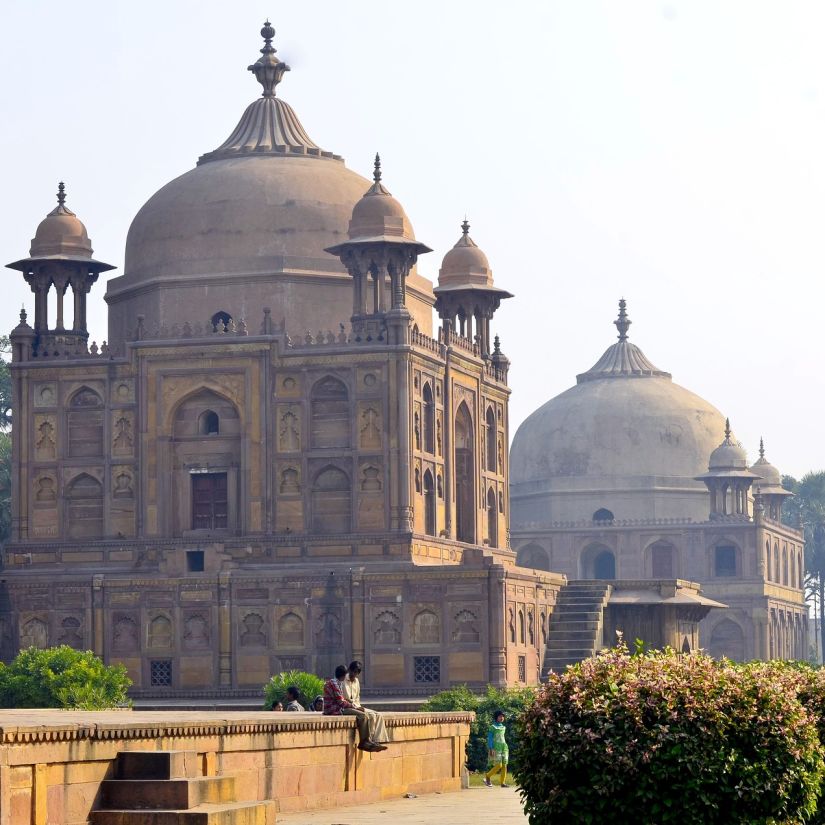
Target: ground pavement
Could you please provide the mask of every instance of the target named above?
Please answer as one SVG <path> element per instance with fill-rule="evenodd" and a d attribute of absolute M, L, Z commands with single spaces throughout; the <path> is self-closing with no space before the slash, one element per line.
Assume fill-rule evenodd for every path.
<path fill-rule="evenodd" d="M 528 821 L 521 808 L 520 797 L 515 788 L 503 789 L 496 785 L 493 789 L 481 787 L 451 793 L 422 795 L 413 799 L 405 798 L 357 806 L 350 806 L 329 810 L 278 814 L 277 825 L 525 825 Z"/>

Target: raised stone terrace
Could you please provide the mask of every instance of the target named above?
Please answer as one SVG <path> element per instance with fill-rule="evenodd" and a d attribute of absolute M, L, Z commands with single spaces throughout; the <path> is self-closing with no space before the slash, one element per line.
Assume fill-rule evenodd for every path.
<path fill-rule="evenodd" d="M 0 712 L 0 825 L 190 825 L 273 825 L 276 814 L 402 798 L 406 794 L 441 793 L 460 789 L 465 747 L 472 713 L 394 713 L 385 715 L 391 742 L 385 752 L 369 753 L 357 750 L 354 719 L 309 713 L 134 712 L 130 710 L 99 712 L 21 710 Z"/>

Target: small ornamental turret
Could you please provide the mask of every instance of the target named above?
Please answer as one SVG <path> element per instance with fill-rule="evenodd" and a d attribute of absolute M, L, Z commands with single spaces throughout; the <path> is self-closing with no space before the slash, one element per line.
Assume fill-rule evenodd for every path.
<path fill-rule="evenodd" d="M 39 225 L 31 244 L 30 257 L 8 264 L 9 268 L 21 271 L 35 294 L 34 339 L 31 355 L 37 357 L 86 355 L 87 349 L 86 296 L 101 272 L 112 270 L 113 266 L 94 259 L 91 243 L 84 225 L 67 206 L 64 182 L 59 182 L 57 198 L 58 204 Z M 73 293 L 73 321 L 70 330 L 64 326 L 64 296 L 70 285 Z M 56 293 L 56 316 L 52 327 L 48 316 L 48 293 L 53 286 Z"/>
<path fill-rule="evenodd" d="M 743 518 L 750 518 L 749 505 L 749 491 L 754 482 L 759 480 L 760 476 L 748 469 L 747 455 L 743 447 L 733 436 L 728 418 L 726 420 L 725 437 L 721 444 L 711 452 L 707 473 L 697 477 L 697 480 L 704 481 L 710 493 L 710 516 L 712 520 L 728 516 L 737 516 Z"/>
<path fill-rule="evenodd" d="M 406 307 L 406 279 L 420 254 L 431 252 L 430 248 L 416 240 L 410 223 L 401 205 L 383 184 L 380 156 L 376 153 L 372 185 L 354 207 L 348 229 L 349 241 L 325 249 L 329 253 L 339 257 L 354 281 L 352 326 L 354 341 L 383 340 L 385 328 L 389 343 L 409 343 L 411 315 Z"/>
<path fill-rule="evenodd" d="M 774 521 L 780 521 L 783 501 L 794 494 L 782 487 L 782 476 L 779 470 L 765 458 L 764 440 L 760 438 L 759 458 L 750 469 L 752 473 L 756 474 L 759 478 L 755 485 L 755 491 L 758 496 L 764 512 L 767 517 Z"/>
<path fill-rule="evenodd" d="M 494 286 L 492 273 L 487 257 L 469 235 L 469 224 L 466 217 L 461 226 L 463 233 L 452 249 L 445 255 L 439 273 L 438 286 L 433 290 L 436 297 L 435 308 L 443 322 L 445 339 L 449 340 L 451 334 L 457 334 L 478 346 L 479 354 L 488 359 L 492 353 L 490 330 L 490 322 L 502 299 L 511 298 L 512 294 Z"/>

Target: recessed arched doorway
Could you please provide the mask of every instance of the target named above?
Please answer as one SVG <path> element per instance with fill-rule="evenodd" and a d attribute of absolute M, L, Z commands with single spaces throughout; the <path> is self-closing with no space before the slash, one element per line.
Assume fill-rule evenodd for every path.
<path fill-rule="evenodd" d="M 603 550 L 596 555 L 593 561 L 593 578 L 603 580 L 611 580 L 616 578 L 616 567 L 614 554 L 608 550 Z"/>

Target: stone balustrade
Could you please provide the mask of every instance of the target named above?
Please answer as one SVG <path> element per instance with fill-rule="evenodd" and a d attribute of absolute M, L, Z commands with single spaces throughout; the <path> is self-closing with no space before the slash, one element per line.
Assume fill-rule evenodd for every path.
<path fill-rule="evenodd" d="M 0 825 L 79 825 L 86 822 L 99 802 L 102 781 L 112 778 L 117 754 L 128 751 L 188 751 L 197 754 L 197 776 L 233 776 L 239 801 L 273 801 L 280 812 L 365 803 L 416 793 L 459 791 L 472 713 L 385 713 L 390 740 L 388 750 L 376 754 L 357 750 L 354 719 L 309 713 L 172 712 L 16 710 L 0 712 Z"/>

